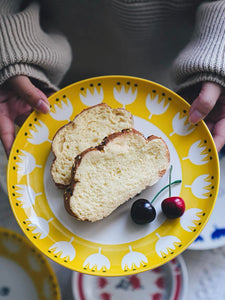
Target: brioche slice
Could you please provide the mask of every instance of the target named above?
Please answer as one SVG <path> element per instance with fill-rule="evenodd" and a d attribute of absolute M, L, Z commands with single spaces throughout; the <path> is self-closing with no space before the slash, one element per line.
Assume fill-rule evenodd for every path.
<path fill-rule="evenodd" d="M 115 132 L 121 131 L 123 129 L 133 127 L 133 117 L 131 113 L 122 108 L 113 109 L 105 103 L 103 103 L 84 110 L 76 116 L 74 120 L 58 130 L 53 139 L 52 146 L 52 150 L 55 156 L 54 160 L 51 167 L 51 173 L 54 183 L 60 188 L 64 188 L 70 184 L 71 176 L 71 168 L 74 162 L 74 158 L 81 152 L 90 147 L 94 147 L 102 142 L 103 138 Z"/>
<path fill-rule="evenodd" d="M 155 184 L 164 174 L 169 167 L 170 157 L 169 151 L 167 146 L 163 139 L 155 136 L 151 136 L 146 139 L 141 133 L 134 129 L 127 129 L 106 137 L 100 145 L 94 148 L 87 149 L 75 158 L 75 162 L 72 168 L 72 181 L 70 187 L 67 188 L 64 194 L 64 199 L 65 207 L 68 213 L 80 220 L 85 221 L 85 220 L 93 222 L 100 220 L 110 214 L 119 206 L 142 191 L 148 186 Z"/>

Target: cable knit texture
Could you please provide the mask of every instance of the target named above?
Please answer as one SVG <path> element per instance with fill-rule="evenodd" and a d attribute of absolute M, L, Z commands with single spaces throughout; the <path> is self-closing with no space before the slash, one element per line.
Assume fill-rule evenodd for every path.
<path fill-rule="evenodd" d="M 162 84 L 177 91 L 202 81 L 209 81 L 216 82 L 225 87 L 225 1 L 183 0 L 100 0 L 96 1 L 90 0 L 81 1 L 69 0 L 39 0 L 44 15 L 40 14 L 39 4 L 28 1 L 29 5 L 25 7 L 24 0 L 0 0 L 0 85 L 9 78 L 15 75 L 23 74 L 36 79 L 44 86 L 55 90 L 63 78 L 65 84 L 73 83 L 78 80 L 93 76 L 113 74 L 119 74 L 143 77 Z M 50 26 L 64 34 L 51 34 Z M 72 50 L 75 55 L 72 61 Z M 46 28 L 39 24 L 47 24 Z"/>
<path fill-rule="evenodd" d="M 59 83 L 69 66 L 71 61 L 71 52 L 70 47 L 67 41 L 63 36 L 55 34 L 46 34 L 41 28 L 39 22 L 39 6 L 35 3 L 30 5 L 23 11 L 16 13 L 16 9 L 18 8 L 18 1 L 3 0 L 2 7 L 2 12 L 0 15 L 0 70 L 0 85 L 2 83 L 14 75 L 27 75 L 40 81 L 45 86 L 54 90 L 58 88 L 55 86 Z M 17 2 L 16 6 L 12 5 Z"/>
<path fill-rule="evenodd" d="M 174 64 L 173 72 L 174 80 L 177 86 L 176 89 L 181 89 L 202 81 L 210 81 L 215 82 L 225 87 L 225 1 L 217 1 L 210 3 L 205 3 L 200 6 L 197 15 L 197 21 L 192 40 L 179 55 Z"/>

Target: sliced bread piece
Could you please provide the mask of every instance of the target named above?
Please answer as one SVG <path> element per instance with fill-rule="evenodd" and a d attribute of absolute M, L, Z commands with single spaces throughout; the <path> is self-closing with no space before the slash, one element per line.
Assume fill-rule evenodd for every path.
<path fill-rule="evenodd" d="M 94 148 L 87 149 L 75 158 L 75 162 L 72 168 L 72 180 L 71 184 L 66 190 L 64 194 L 64 199 L 65 207 L 68 213 L 80 220 L 85 221 L 85 220 L 93 222 L 100 220 L 110 214 L 119 206 L 145 189 L 145 188 L 154 184 L 164 175 L 169 166 L 170 160 L 170 156 L 168 148 L 163 139 L 155 136 L 151 136 L 146 139 L 141 133 L 134 129 L 127 129 L 106 137 L 100 145 Z"/>
<path fill-rule="evenodd" d="M 55 156 L 54 160 L 51 167 L 51 175 L 56 185 L 60 188 L 64 188 L 70 184 L 71 176 L 71 168 L 74 162 L 74 158 L 81 152 L 90 147 L 94 147 L 102 142 L 104 137 L 115 132 L 121 131 L 123 129 L 133 127 L 133 117 L 131 113 L 122 108 L 113 109 L 105 103 L 103 103 L 84 110 L 76 116 L 74 120 L 58 130 L 53 139 L 52 144 L 52 150 Z"/>

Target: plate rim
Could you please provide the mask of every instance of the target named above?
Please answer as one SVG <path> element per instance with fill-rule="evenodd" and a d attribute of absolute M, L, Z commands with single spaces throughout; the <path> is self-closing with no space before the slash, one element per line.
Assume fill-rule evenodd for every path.
<path fill-rule="evenodd" d="M 54 282 L 54 288 L 56 289 L 57 293 L 58 294 L 53 296 L 56 297 L 53 299 L 57 300 L 61 300 L 61 292 L 59 282 L 57 277 L 53 269 L 53 268 L 47 258 L 43 253 L 43 252 L 38 249 L 27 237 L 21 234 L 14 230 L 8 228 L 0 227 L 0 235 L 4 236 L 2 235 L 6 234 L 8 236 L 13 236 L 22 241 L 23 247 L 24 249 L 24 245 L 27 250 L 28 248 L 32 249 L 40 255 L 42 260 L 43 260 L 46 267 L 48 271 L 50 276 L 53 278 Z M 11 259 L 10 254 L 9 257 L 3 256 L 9 259 Z M 23 268 L 23 264 L 22 266 L 20 265 L 25 271 L 27 270 Z M 33 278 L 30 279 L 34 282 Z M 0 252 L 0 256 L 2 256 L 1 254 Z"/>
<path fill-rule="evenodd" d="M 173 259 L 179 263 L 180 267 L 179 273 L 180 271 L 181 273 L 182 279 L 180 296 L 179 300 L 184 300 L 186 299 L 188 284 L 188 273 L 186 264 L 182 254 L 180 254 Z M 73 295 L 74 300 L 90 300 L 79 296 L 81 295 L 79 293 L 79 292 L 77 288 L 78 285 L 77 280 L 78 282 L 80 276 L 89 276 L 96 277 L 93 273 L 92 275 L 88 274 L 82 273 L 76 271 L 72 271 L 71 282 L 72 293 Z M 172 267 L 172 261 L 171 260 L 166 263 L 166 264 L 159 266 L 161 267 L 165 266 L 167 263 L 170 270 Z M 99 277 L 109 278 L 113 278 L 110 276 L 96 276 Z M 152 270 L 147 270 L 143 272 L 140 273 L 143 273 L 148 272 L 153 270 L 155 269 L 150 269 Z M 128 277 L 133 275 L 128 275 L 126 276 L 121 276 L 124 277 Z M 170 298 L 169 300 L 175 300 Z M 122 277 L 120 276 L 114 276 L 117 277 Z"/>
<path fill-rule="evenodd" d="M 147 84 L 151 84 L 164 90 L 173 95 L 177 98 L 183 103 L 189 107 L 191 107 L 189 103 L 174 91 L 160 84 L 150 80 L 139 77 L 134 76 L 118 75 L 106 75 L 104 76 L 97 76 L 84 79 L 70 84 L 64 87 L 49 97 L 49 100 L 55 98 L 57 93 L 62 93 L 66 90 L 74 86 L 94 80 L 109 79 L 128 79 L 136 80 L 140 82 L 144 82 Z M 21 224 L 22 222 L 18 216 L 16 212 L 10 196 L 9 197 L 10 201 L 10 205 L 12 209 L 14 215 L 19 225 L 23 232 L 31 243 L 43 254 L 53 261 L 64 267 L 68 268 L 75 271 L 74 267 L 69 264 L 65 266 L 63 262 L 59 260 L 56 261 L 47 251 L 43 251 L 41 246 L 33 240 L 31 239 L 27 232 Z M 176 256 L 171 258 L 165 262 L 166 263 L 173 259 L 177 257 L 184 251 L 192 244 L 196 237 L 191 239 L 185 245 L 185 249 L 181 249 L 176 251 Z M 213 149 L 216 154 L 217 152 L 216 147 L 213 140 L 212 136 L 209 130 L 204 121 L 200 121 L 200 122 L 206 131 L 211 140 Z M 201 233 L 208 221 L 212 213 L 216 200 L 214 200 L 210 213 L 205 217 L 204 222 L 204 226 L 199 230 L 199 234 Z M 24 123 L 21 128 L 26 127 L 30 120 L 36 113 L 34 110 L 29 116 Z M 9 192 L 9 188 L 10 190 L 9 184 L 10 170 L 10 163 L 8 163 L 7 170 L 7 188 Z M 13 151 L 16 146 L 14 141 L 10 154 L 8 162 L 12 162 Z M 217 154 L 216 156 L 216 162 L 218 173 L 218 179 L 220 178 L 220 174 L 219 161 Z M 81 273 L 99 276 L 98 274 L 94 274 L 90 271 L 85 270 Z M 214 190 L 216 196 L 218 195 L 219 183 Z M 124 274 L 108 274 L 108 276 L 124 276 Z M 132 274 L 143 272 L 143 270 L 137 270 L 132 272 Z M 153 267 L 156 268 L 165 263 L 158 263 Z M 151 266 L 148 270 L 152 269 Z"/>
<path fill-rule="evenodd" d="M 217 242 L 205 243 L 207 242 L 194 242 L 189 246 L 187 250 L 195 251 L 197 250 L 201 251 L 206 250 L 210 250 L 218 248 L 225 246 L 225 237 L 221 238 L 223 239 L 217 240 Z M 225 163 L 225 152 L 220 154 L 219 156 L 220 174 L 220 180 L 218 196 L 217 197 L 216 202 L 219 201 L 223 201 L 222 197 L 220 198 L 219 199 L 220 190 L 220 186 L 222 183 L 222 179 L 225 178 L 225 171 L 222 171 L 221 165 L 221 161 L 224 160 Z M 214 206 L 214 210 L 217 211 L 218 208 L 215 208 Z M 208 227 L 208 222 L 205 227 L 204 226 L 203 231 L 207 225 Z M 217 225 L 216 220 L 215 221 L 215 225 Z M 213 217 L 215 218 L 216 216 L 214 215 Z M 225 227 L 225 223 L 224 225 L 223 229 Z M 212 215 L 209 217 L 212 218 Z M 224 148 L 225 150 L 225 145 Z M 216 206 L 216 203 L 215 204 Z"/>

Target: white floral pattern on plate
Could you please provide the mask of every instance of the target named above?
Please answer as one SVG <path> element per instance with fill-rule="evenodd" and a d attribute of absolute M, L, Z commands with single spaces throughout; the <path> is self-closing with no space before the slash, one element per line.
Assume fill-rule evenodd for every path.
<path fill-rule="evenodd" d="M 73 112 L 73 107 L 70 100 L 67 97 L 66 99 L 66 103 L 65 101 L 61 101 L 60 103 L 61 107 L 58 105 L 56 104 L 52 107 L 54 107 L 54 111 L 51 110 L 50 113 L 51 117 L 56 120 L 59 121 L 67 120 L 70 121 L 70 118 Z"/>
<path fill-rule="evenodd" d="M 194 242 L 190 245 L 188 249 L 193 250 L 201 250 L 214 249 L 225 245 L 225 221 L 224 214 L 225 204 L 224 200 L 225 194 L 225 189 L 224 185 L 225 177 L 225 146 L 221 151 L 219 155 L 221 176 L 218 197 L 214 209 L 210 218 L 205 227 L 201 232 Z"/>
<path fill-rule="evenodd" d="M 215 146 L 203 122 L 194 126 L 189 124 L 187 119 L 189 107 L 187 103 L 171 91 L 157 84 L 137 78 L 118 76 L 106 76 L 83 81 L 69 86 L 50 97 L 51 112 L 47 115 L 32 113 L 20 130 L 12 149 L 9 161 L 8 174 L 8 187 L 10 200 L 13 210 L 22 229 L 30 240 L 50 258 L 71 269 L 91 274 L 95 268 L 95 275 L 102 275 L 104 271 L 111 276 L 123 276 L 126 269 L 126 274 L 133 274 L 153 268 L 171 260 L 184 250 L 198 235 L 206 223 L 212 211 L 217 196 L 219 175 L 218 160 Z M 72 219 L 65 211 L 62 201 L 58 201 L 54 208 L 50 205 L 55 198 L 64 196 L 58 189 L 55 197 L 56 187 L 52 185 L 50 175 L 46 176 L 46 163 L 50 159 L 51 140 L 57 130 L 73 115 L 77 115 L 88 106 L 94 105 L 104 102 L 113 107 L 125 107 L 136 117 L 138 129 L 146 135 L 153 134 L 164 137 L 169 146 L 171 155 L 171 161 L 175 167 L 174 179 L 183 179 L 180 187 L 173 186 L 173 194 L 188 199 L 188 209 L 201 209 L 201 220 L 197 220 L 196 214 L 185 215 L 182 220 L 167 220 L 160 210 L 160 202 L 167 193 L 165 190 L 157 199 L 155 203 L 157 214 L 155 222 L 142 228 L 135 226 L 129 218 L 129 205 L 133 200 L 129 201 L 110 216 L 97 224 L 90 224 Z M 150 200 L 162 187 L 168 184 L 168 173 L 162 179 L 149 190 L 153 191 L 153 195 L 146 189 L 139 197 L 146 197 Z M 93 257 L 98 263 L 93 264 L 93 260 L 89 263 L 89 267 L 84 270 L 84 262 Z M 102 265 L 103 259 L 102 254 L 108 260 L 109 264 Z M 119 243 L 110 242 L 116 235 L 119 239 Z M 96 240 L 96 231 L 99 236 L 101 241 Z M 192 232 L 186 230 L 191 224 Z M 129 253 L 124 247 L 130 247 Z M 151 117 L 149 121 L 149 112 Z"/>
<path fill-rule="evenodd" d="M 63 259 L 71 261 L 74 260 L 76 253 L 76 252 L 73 246 L 72 245 L 73 237 L 69 242 L 63 241 L 61 241 L 57 242 L 50 247 L 48 251 L 50 252 L 48 253 L 53 253 L 54 255 Z"/>
<path fill-rule="evenodd" d="M 49 140 L 49 130 L 46 124 L 39 120 L 39 124 L 41 125 L 34 124 L 36 130 L 34 130 L 30 129 L 31 138 L 26 139 L 32 144 L 38 145 L 43 143 L 47 141 L 51 143 L 51 140 Z"/>
<path fill-rule="evenodd" d="M 24 208 L 28 208 L 32 207 L 35 203 L 35 200 L 37 196 L 41 196 L 42 194 L 42 192 L 38 193 L 35 193 L 33 189 L 28 185 L 23 185 L 20 184 L 16 185 L 18 196 L 18 200 L 21 204 L 21 207 Z"/>
<path fill-rule="evenodd" d="M 198 223 L 200 222 L 202 214 L 202 210 L 198 208 L 191 208 L 187 210 L 186 210 L 183 215 L 180 219 L 180 223 L 182 227 L 185 231 L 192 232 L 194 228 L 196 228 Z"/>
<path fill-rule="evenodd" d="M 102 268 L 104 272 L 105 271 L 110 269 L 110 262 L 108 258 L 102 254 L 101 253 L 101 248 L 99 248 L 99 252 L 88 256 L 83 265 L 84 270 L 85 269 L 89 268 L 90 270 L 95 271 L 95 270 L 96 268 L 99 272 Z"/>
<path fill-rule="evenodd" d="M 185 185 L 186 188 L 191 188 L 191 190 L 194 196 L 201 199 L 207 199 L 207 195 L 209 192 L 209 188 L 211 184 L 210 178 L 209 174 L 204 174 L 199 176 L 193 181 L 194 182 L 190 185 Z"/>
<path fill-rule="evenodd" d="M 172 135 L 177 134 L 181 136 L 186 136 L 190 134 L 194 131 L 195 128 L 187 122 L 187 116 L 181 117 L 181 113 L 179 111 L 174 117 L 172 122 L 173 126 L 173 130 L 174 130 L 171 134 L 170 132 L 170 136 L 174 136 Z"/>
<path fill-rule="evenodd" d="M 83 95 L 81 92 L 80 94 L 80 98 L 83 104 L 85 104 L 87 106 L 91 106 L 96 105 L 102 103 L 104 96 L 103 90 L 101 86 L 99 92 L 97 88 L 94 88 L 93 93 L 87 88 L 86 91 L 86 95 Z"/>
<path fill-rule="evenodd" d="M 130 252 L 124 256 L 121 263 L 121 268 L 122 266 L 123 271 L 132 270 L 137 270 L 135 269 L 142 267 L 140 266 L 144 266 L 144 267 L 148 264 L 148 260 L 144 254 L 136 251 L 133 251 L 131 246 L 129 246 L 129 250 Z"/>
<path fill-rule="evenodd" d="M 149 117 L 148 117 L 150 120 L 153 115 L 159 115 L 164 114 L 167 110 L 170 104 L 170 102 L 169 102 L 166 104 L 165 105 L 166 100 L 164 97 L 160 102 L 159 100 L 159 96 L 158 94 L 153 97 L 149 94 L 148 94 L 146 98 L 146 106 L 150 113 Z"/>
<path fill-rule="evenodd" d="M 133 93 L 131 85 L 127 91 L 125 87 L 123 84 L 119 90 L 118 87 L 114 87 L 113 92 L 113 94 L 116 100 L 123 105 L 123 109 L 124 107 L 125 109 L 126 105 L 130 104 L 134 102 L 137 96 L 137 89 L 136 87 Z"/>
<path fill-rule="evenodd" d="M 205 144 L 200 140 L 199 140 L 192 144 L 189 150 L 188 157 L 184 157 L 183 160 L 188 159 L 194 164 L 197 165 L 201 165 L 205 164 L 209 162 L 209 152 L 205 152 L 207 151 L 207 148 Z"/>
<path fill-rule="evenodd" d="M 34 216 L 31 216 L 23 222 L 26 224 L 28 230 L 29 230 L 34 234 L 36 238 L 43 239 L 47 237 L 49 233 L 49 222 L 50 222 L 54 219 L 52 218 L 48 219 L 50 220 L 45 220 L 45 219 L 36 215 L 32 215 Z"/>
<path fill-rule="evenodd" d="M 22 155 L 18 155 L 20 162 L 17 162 L 16 164 L 18 167 L 18 174 L 24 176 L 22 175 L 27 175 L 31 173 L 36 167 L 38 168 L 42 168 L 42 165 L 36 165 L 36 160 L 32 154 L 26 151 L 22 150 L 20 151 L 24 154 Z"/>
<path fill-rule="evenodd" d="M 176 248 L 177 247 L 181 246 L 181 242 L 180 239 L 175 236 L 168 235 L 166 236 L 161 237 L 157 232 L 156 234 L 159 238 L 158 240 L 155 247 L 157 254 L 162 258 L 166 257 L 169 254 L 173 253 L 173 252 Z"/>

